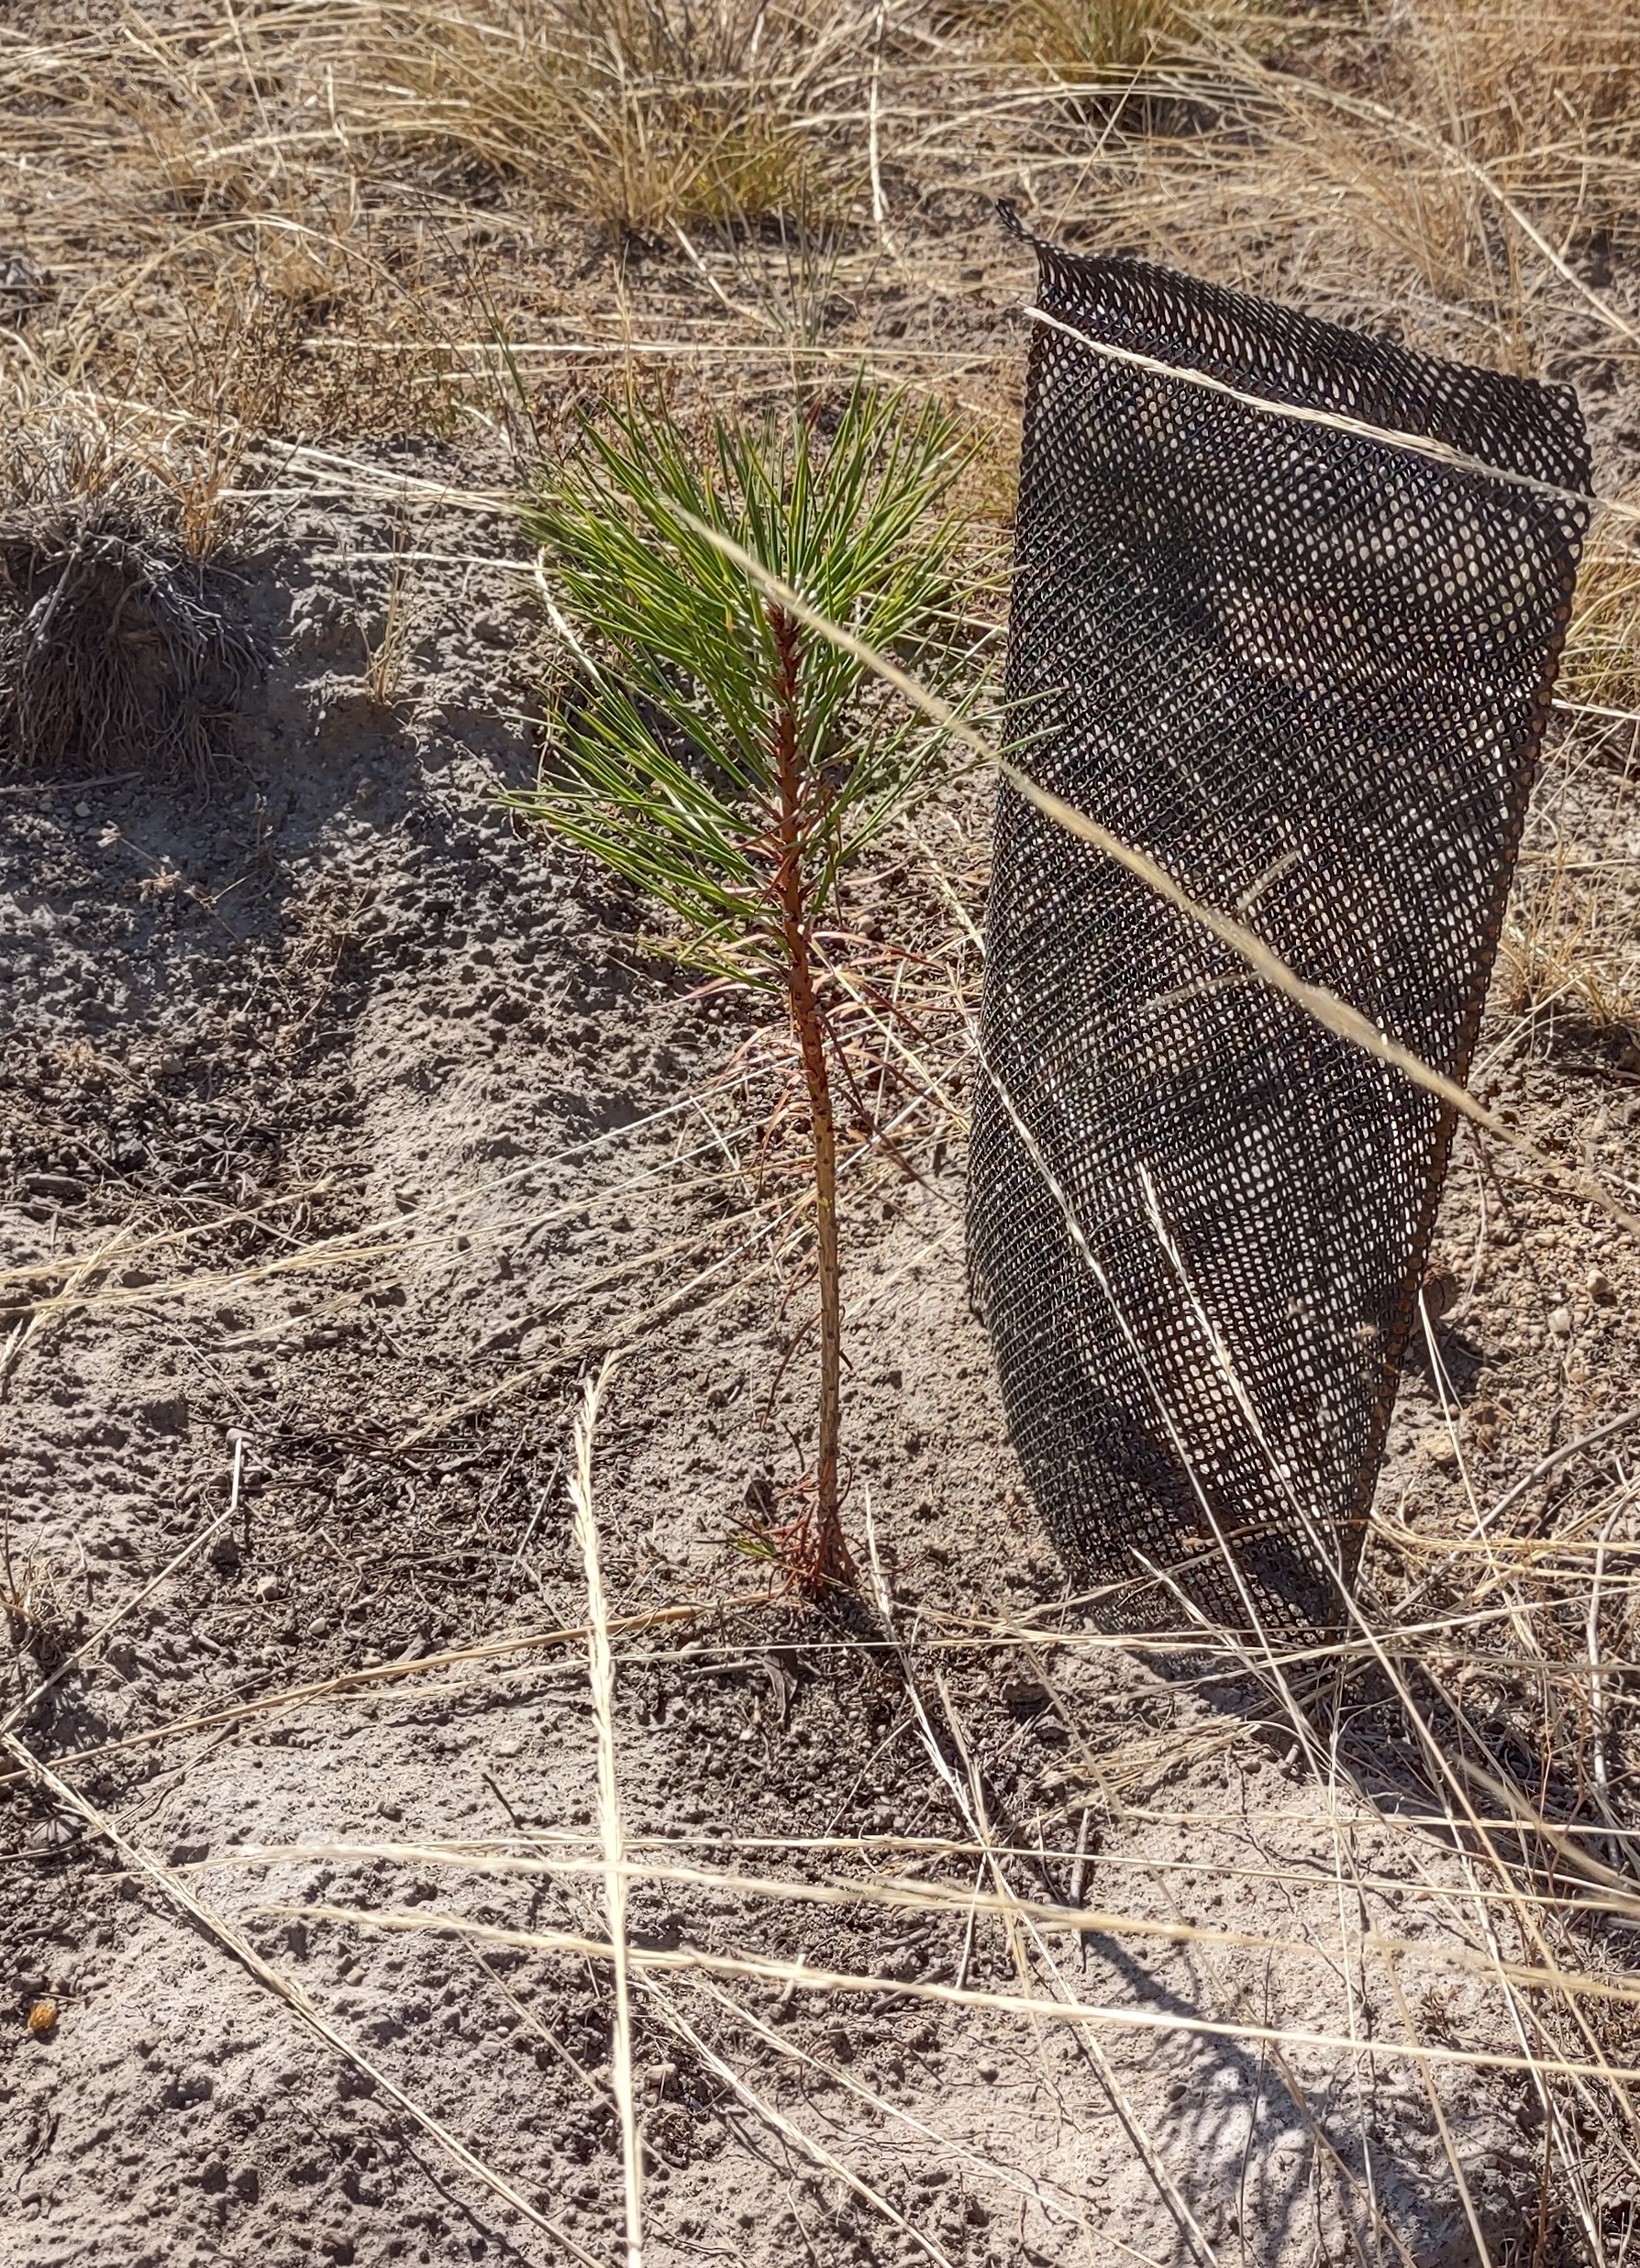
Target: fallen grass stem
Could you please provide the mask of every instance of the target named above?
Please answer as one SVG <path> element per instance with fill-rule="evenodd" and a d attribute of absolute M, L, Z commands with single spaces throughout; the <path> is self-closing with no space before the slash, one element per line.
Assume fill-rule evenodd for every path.
<path fill-rule="evenodd" d="M 1198 2017 L 1180 2011 L 1123 2008 L 1026 1994 L 962 1989 L 921 1979 L 889 1978 L 758 1956 L 716 1954 L 699 1948 L 669 1952 L 632 1944 L 626 1956 L 633 1970 L 680 1973 L 693 1971 L 828 1996 L 875 1997 L 901 1996 L 939 2005 L 981 2008 L 1044 2021 L 1102 2025 L 1118 2030 L 1224 2039 L 1314 2050 L 1391 2063 L 1539 2073 L 1630 2086 L 1640 2083 L 1640 2067 L 1513 2054 L 1508 2052 L 1346 2036 L 1301 2027 L 1265 2026 Z M 271 1903 L 253 1910 L 269 1916 L 408 1933 L 445 1935 L 605 1962 L 614 1957 L 608 1942 L 569 1931 L 517 1930 L 437 1911 L 370 1909 L 322 1904 Z M 1070 1908 L 1055 1911 L 1054 1927 L 1065 1927 Z"/>
<path fill-rule="evenodd" d="M 53 1760 L 61 1765 L 89 1762 L 192 1732 L 208 1731 L 349 1692 L 475 1663 L 492 1662 L 516 1654 L 588 1643 L 592 1626 L 582 1624 L 543 1632 L 526 1632 L 403 1662 L 379 1664 L 171 1721 L 117 1741 L 67 1754 Z M 610 1618 L 608 1630 L 622 1632 L 689 1621 L 704 1616 L 720 1618 L 777 1603 L 786 1596 L 782 1588 L 673 1606 Z"/>
<path fill-rule="evenodd" d="M 98 1652 L 107 1637 L 198 1553 L 236 1520 L 238 1513 L 246 1436 L 236 1433 L 234 1439 L 229 1499 L 225 1510 L 192 1537 L 149 1582 L 105 1618 L 102 1624 L 0 1720 L 0 1733 L 8 1733 L 30 1716 L 39 1701 L 78 1665 Z"/>
<path fill-rule="evenodd" d="M 596 1377 L 587 1378 L 574 1426 L 574 1462 L 569 1486 L 576 1540 L 582 1555 L 588 1601 L 589 1672 L 597 1736 L 597 1788 L 606 1918 L 612 1947 L 615 2008 L 611 2050 L 611 2082 L 621 2135 L 627 2268 L 642 2268 L 642 2163 L 637 2130 L 632 2066 L 632 2036 L 626 1923 L 627 1875 L 616 1768 L 610 1626 L 601 1564 L 593 1480 L 594 1440 L 600 1404 L 614 1369 L 614 1356 L 606 1356 Z"/>
<path fill-rule="evenodd" d="M 839 1909 L 866 1905 L 892 1912 L 964 1919 L 970 1913 L 1014 1920 L 1032 1929 L 1058 1930 L 1079 1938 L 1151 1938 L 1170 1944 L 1285 1953 L 1292 1959 L 1330 1960 L 1327 1949 L 1297 1945 L 1291 1937 L 1209 1928 L 1197 1923 L 1023 1898 L 1002 1883 L 990 1894 L 959 1884 L 896 1878 L 838 1879 L 819 1883 L 622 1857 L 612 1869 L 621 1882 L 638 1881 L 699 1889 L 733 1897 Z M 607 1860 L 563 1850 L 542 1853 L 534 1837 L 527 1851 L 505 1853 L 438 1843 L 336 1842 L 267 1849 L 238 1847 L 178 1868 L 179 1873 L 216 1873 L 287 1865 L 373 1864 L 445 1867 L 505 1878 L 604 1876 L 612 1871 Z M 1581 1997 L 1640 2006 L 1640 1983 L 1505 1960 L 1461 1946 L 1391 1938 L 1369 1931 L 1342 1933 L 1349 1948 L 1386 1963 L 1409 1962 L 1455 1969 L 1530 1989 L 1553 1990 Z M 966 1846 L 990 1860 L 1010 1855 L 1039 1864 L 1040 1851 L 988 1841 Z"/>
<path fill-rule="evenodd" d="M 929 2237 L 903 2217 L 876 2187 L 750 2085 L 749 2082 L 710 2046 L 655 1978 L 643 1978 L 642 1986 L 664 2023 L 683 2041 L 694 2058 L 734 2093 L 753 2114 L 819 2167 L 837 2178 L 874 2212 L 883 2218 L 938 2268 L 956 2268 L 947 2253 Z"/>
<path fill-rule="evenodd" d="M 803 624 L 862 663 L 991 767 L 1047 815 L 1123 866 L 1159 896 L 1235 951 L 1266 982 L 1302 1007 L 1324 1027 L 1399 1071 L 1587 1200 L 1597 1204 L 1630 1234 L 1640 1238 L 1640 1219 L 1620 1204 L 1602 1184 L 1552 1157 L 1495 1115 L 1463 1087 L 1382 1033 L 1359 1011 L 1325 989 L 1300 979 L 1251 929 L 1191 898 L 1158 863 L 1043 789 L 1011 763 L 944 698 L 809 602 L 722 531 L 675 506 L 676 515 Z M 1190 376 L 1164 364 L 1157 367 L 1169 376 Z M 1276 411 L 1281 406 L 1248 397 L 1258 405 Z"/>

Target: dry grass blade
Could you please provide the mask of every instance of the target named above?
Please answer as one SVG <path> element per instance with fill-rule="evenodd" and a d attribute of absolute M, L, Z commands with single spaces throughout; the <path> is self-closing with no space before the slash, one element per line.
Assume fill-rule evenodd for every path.
<path fill-rule="evenodd" d="M 1293 1963 L 1329 1961 L 1329 1953 L 1296 1944 L 1291 1937 L 1214 1928 L 1197 1923 L 1027 1899 L 1012 1890 L 999 1864 L 1004 1856 L 1038 1856 L 999 1842 L 981 1818 L 970 1822 L 976 1840 L 959 1852 L 977 1851 L 999 1886 L 993 1893 L 933 1880 L 862 1878 L 823 1883 L 623 1858 L 613 1870 L 621 1879 L 708 1890 L 716 1894 L 844 1910 L 864 1906 L 900 1915 L 987 1916 L 1027 1929 L 1041 1948 L 1044 1931 L 1092 1938 L 1133 1938 L 1181 1946 L 1286 1953 Z M 567 1842 L 547 1853 L 504 1852 L 476 1844 L 341 1841 L 265 1848 L 239 1846 L 179 1871 L 199 1873 L 295 1864 L 358 1864 L 384 1861 L 406 1866 L 442 1866 L 473 1874 L 517 1877 L 610 1877 L 608 1858 L 586 1856 Z M 1389 1963 L 1417 1964 L 1591 1999 L 1640 2007 L 1640 1983 L 1555 1966 L 1513 1963 L 1440 1940 L 1391 1939 L 1365 1930 L 1343 1933 L 1348 1951 Z M 1634 1900 L 1616 1897 L 1601 1909 L 1640 1920 Z M 964 1789 L 964 1809 L 972 1805 L 972 1789 Z M 1605 1869 L 1601 1880 L 1620 1880 Z"/>
<path fill-rule="evenodd" d="M 42 1277 L 52 1289 L 13 1326 L 0 1350 L 0 1399 L 4 1396 L 24 1354 L 40 1339 L 48 1329 L 73 1310 L 89 1289 L 99 1282 L 116 1256 L 126 1257 L 134 1247 L 134 1240 L 125 1229 L 116 1229 L 88 1251 L 50 1272 L 36 1267 L 23 1272 L 26 1280 L 39 1282 Z M 0 1287 L 7 1280 L 0 1275 Z"/>
<path fill-rule="evenodd" d="M 1000 1862 L 986 1813 L 981 1787 L 943 1681 L 938 1685 L 945 1719 L 958 1745 L 964 1770 L 961 1777 L 947 1762 L 917 1688 L 914 1667 L 903 1646 L 893 1639 L 893 1603 L 876 1549 L 874 1530 L 869 1524 L 872 1571 L 879 1611 L 894 1644 L 920 1735 L 934 1769 L 946 1783 L 981 1852 L 996 1889 L 995 1906 L 1001 1913 L 1012 1959 L 1023 1987 L 1031 1981 L 1022 1937 L 1027 1931 L 1060 1999 L 1074 1997 L 1059 1975 L 1043 1935 L 1014 1892 Z M 1098 2039 L 1080 2027 L 1078 2032 L 1104 2095 L 1163 2203 L 1187 2251 L 1205 2268 L 1216 2268 L 1213 2248 Z M 981 1910 L 981 1899 L 977 1888 L 964 1899 L 972 1914 Z M 1083 1917 L 1079 1913 L 1070 1926 L 1080 1929 Z"/>
<path fill-rule="evenodd" d="M 763 2096 L 714 2050 L 654 1980 L 645 1979 L 644 1987 L 663 2021 L 685 2042 L 701 2063 L 737 2095 L 757 2117 L 823 2170 L 837 2177 L 874 2212 L 880 2214 L 937 2268 L 955 2268 L 948 2256 L 936 2243 L 905 2218 L 877 2188 Z"/>
<path fill-rule="evenodd" d="M 33 1262 L 19 1267 L 0 1270 L 0 1292 L 28 1292 L 31 1286 L 57 1287 L 28 1320 L 13 1331 L 18 1352 L 36 1322 L 93 1301 L 116 1256 L 127 1263 L 152 1251 L 187 1245 L 224 1230 L 246 1224 L 264 1225 L 270 1216 L 304 1205 L 334 1189 L 330 1177 L 321 1177 L 260 1204 L 226 1211 L 205 1222 L 184 1223 L 145 1235 L 122 1228 L 100 1245 L 72 1259 L 69 1281 L 62 1282 L 63 1261 Z M 10 1356 L 0 1359 L 0 1379 L 6 1376 Z"/>
<path fill-rule="evenodd" d="M 1626 1430 L 1640 1420 L 1640 1411 L 1629 1411 L 1567 1442 L 1541 1458 L 1490 1507 L 1483 1517 L 1486 1526 L 1492 1525 L 1537 1483 L 1550 1476 L 1576 1456 Z"/>
<path fill-rule="evenodd" d="M 1475 2205 L 1441 2100 L 1427 2065 L 1423 2066 L 1421 2075 L 1431 2111 L 1482 2268 L 1491 2268 L 1491 2258 Z M 1389 1971 L 1392 1991 L 1408 2039 L 1416 2042 L 1418 2033 L 1392 1962 Z"/>
<path fill-rule="evenodd" d="M 59 1757 L 61 1764 L 83 1763 L 296 1708 L 313 1701 L 437 1674 L 443 1670 L 501 1661 L 510 1656 L 588 1643 L 593 1627 L 584 1624 L 537 1632 L 526 1632 L 406 1661 L 380 1664 L 293 1687 L 285 1687 L 225 1707 L 174 1720 L 118 1740 Z M 607 1630 L 626 1632 L 685 1623 L 706 1616 L 718 1621 L 740 1611 L 769 1606 L 785 1595 L 778 1589 L 737 1596 L 726 1600 L 708 1599 L 608 1619 Z"/>
<path fill-rule="evenodd" d="M 748 1954 L 718 1954 L 696 1947 L 670 1952 L 631 1943 L 624 1954 L 631 1972 L 695 1972 L 824 1995 L 877 1997 L 901 1995 L 935 2005 L 987 2009 L 1036 2021 L 1106 2027 L 1117 2031 L 1194 2036 L 1313 2050 L 1393 2064 L 1428 2064 L 1479 2071 L 1535 2073 L 1629 2086 L 1640 2084 L 1640 2067 L 1601 2061 L 1578 2062 L 1560 2055 L 1536 2056 L 1495 2050 L 1360 2038 L 1296 2026 L 1278 2026 L 1199 2017 L 1187 2012 L 1102 2004 L 1023 1993 L 992 1992 L 919 1980 L 885 1977 Z M 431 1932 L 605 1962 L 615 1959 L 610 1942 L 572 1931 L 515 1930 L 437 1910 L 346 1908 L 329 1905 L 271 1903 L 260 1910 L 271 1915 L 410 1933 Z"/>
<path fill-rule="evenodd" d="M 73 1668 L 98 1652 L 107 1638 L 190 1560 L 238 1519 L 245 1448 L 244 1434 L 234 1435 L 229 1498 L 227 1509 L 177 1551 L 155 1577 L 107 1617 L 91 1636 L 66 1656 L 0 1720 L 0 1732 L 8 1732 L 28 1720 L 41 1699 Z"/>
<path fill-rule="evenodd" d="M 642 2268 L 642 2170 L 633 2089 L 631 2018 L 626 1923 L 627 1877 L 616 1768 L 613 1709 L 614 1676 L 609 1639 L 609 1619 L 602 1575 L 593 1478 L 594 1436 L 600 1403 L 615 1366 L 608 1357 L 595 1377 L 586 1380 L 574 1430 L 575 1464 L 570 1485 L 576 1538 L 584 1571 L 589 1610 L 589 1670 L 597 1732 L 599 1810 L 606 1913 L 613 1959 L 615 2011 L 612 2045 L 611 2085 L 619 2117 L 623 2156 L 627 2268 Z"/>
<path fill-rule="evenodd" d="M 485 1231 L 470 1217 L 507 1193 L 530 1194 L 530 1187 L 560 1167 L 645 1134 L 700 1106 L 700 1096 L 690 1094 L 604 1134 L 430 1199 L 404 1212 L 372 1216 L 359 1225 L 229 1271 L 172 1275 L 135 1289 L 108 1282 L 113 1259 L 127 1263 L 193 1245 L 239 1226 L 269 1228 L 279 1215 L 338 1192 L 337 1178 L 324 1175 L 256 1205 L 229 1209 L 203 1221 L 170 1225 L 142 1234 L 125 1228 L 71 1261 L 39 1261 L 0 1271 L 0 1293 L 30 1293 L 32 1287 L 49 1287 L 39 1306 L 14 1331 L 0 1356 L 0 1380 L 38 1328 L 50 1321 L 83 1309 L 144 1306 L 171 1296 L 216 1297 L 294 1275 L 338 1269 L 440 1248 L 455 1234 L 516 1239 L 602 1205 L 618 1204 L 646 1184 L 661 1178 L 674 1187 L 677 1165 L 716 1146 L 709 1141 L 658 1164 L 640 1165 L 621 1178 Z"/>
<path fill-rule="evenodd" d="M 981 2176 L 1039 2203 L 1047 2183 L 983 2157 L 947 2133 L 927 2124 L 911 2110 L 875 2092 L 836 2064 L 824 2063 L 801 2044 L 773 2029 L 710 1979 L 696 1979 L 698 1988 L 739 2028 L 748 2032 L 776 2054 L 813 2071 L 823 2081 L 839 2086 L 867 2106 L 873 2118 L 895 2119 L 946 2156 L 960 2162 Z"/>

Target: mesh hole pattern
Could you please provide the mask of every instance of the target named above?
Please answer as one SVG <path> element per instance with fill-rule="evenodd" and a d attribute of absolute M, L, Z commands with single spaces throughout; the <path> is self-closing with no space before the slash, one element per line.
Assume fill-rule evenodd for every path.
<path fill-rule="evenodd" d="M 1011 1432 L 1043 1516 L 1074 1574 L 1102 1589 L 1107 1622 L 1130 1629 L 1181 1621 L 1188 1606 L 1235 1626 L 1332 1627 L 1357 1563 L 1453 1131 L 1446 1105 L 1323 1029 L 1211 936 L 1003 785 L 999 792 L 969 1207 L 970 1281 L 992 1334 Z M 1461 1080 L 1470 1062 L 1568 615 L 1587 511 L 1369 438 L 1274 416 L 1190 383 L 1135 369 L 1040 326 L 1030 354 L 1006 684 L 1014 760 L 1039 782 L 1156 859 L 1197 900 L 1236 915 L 1303 978 L 1334 990 L 1433 1066 Z M 1223 379 L 1246 393 L 1439 440 L 1485 463 L 1586 492 L 1590 454 L 1572 393 L 1435 360 L 1133 260 L 1085 258 L 1038 244 L 1040 307 L 1091 339 Z"/>

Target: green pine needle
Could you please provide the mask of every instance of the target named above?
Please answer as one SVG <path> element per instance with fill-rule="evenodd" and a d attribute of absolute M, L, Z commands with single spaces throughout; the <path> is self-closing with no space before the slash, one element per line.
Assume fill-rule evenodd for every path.
<path fill-rule="evenodd" d="M 949 686 L 967 659 L 952 584 L 960 523 L 949 509 L 950 492 L 970 452 L 946 413 L 858 385 L 827 433 L 802 415 L 748 429 L 720 423 L 700 446 L 665 407 L 634 407 L 583 428 L 583 448 L 540 484 L 522 515 L 538 551 L 538 581 L 566 655 L 539 785 L 516 805 L 670 910 L 684 933 L 674 948 L 694 965 L 754 984 L 779 982 L 785 964 L 772 881 L 772 722 L 779 660 L 770 611 L 760 592 L 688 521 L 720 530 L 828 615 L 928 680 Z M 928 786 L 942 747 L 938 736 L 892 701 L 859 662 L 805 631 L 800 636 L 800 762 L 807 787 L 802 858 L 809 920 L 826 919 L 842 867 Z"/>

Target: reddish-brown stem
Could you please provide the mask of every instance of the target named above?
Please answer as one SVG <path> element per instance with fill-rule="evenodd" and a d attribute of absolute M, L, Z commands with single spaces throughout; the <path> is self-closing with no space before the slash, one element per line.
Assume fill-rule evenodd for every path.
<path fill-rule="evenodd" d="M 814 813 L 803 765 L 801 741 L 800 628 L 795 617 L 771 603 L 767 617 L 777 653 L 770 735 L 776 811 L 774 892 L 778 902 L 790 1010 L 803 1063 L 811 1114 L 819 1288 L 820 1366 L 814 1575 L 822 1583 L 850 1583 L 855 1574 L 841 1526 L 839 1477 L 841 1313 L 837 1199 L 837 1147 L 824 1021 L 814 977 L 812 946 L 813 905 L 803 856 Z"/>

